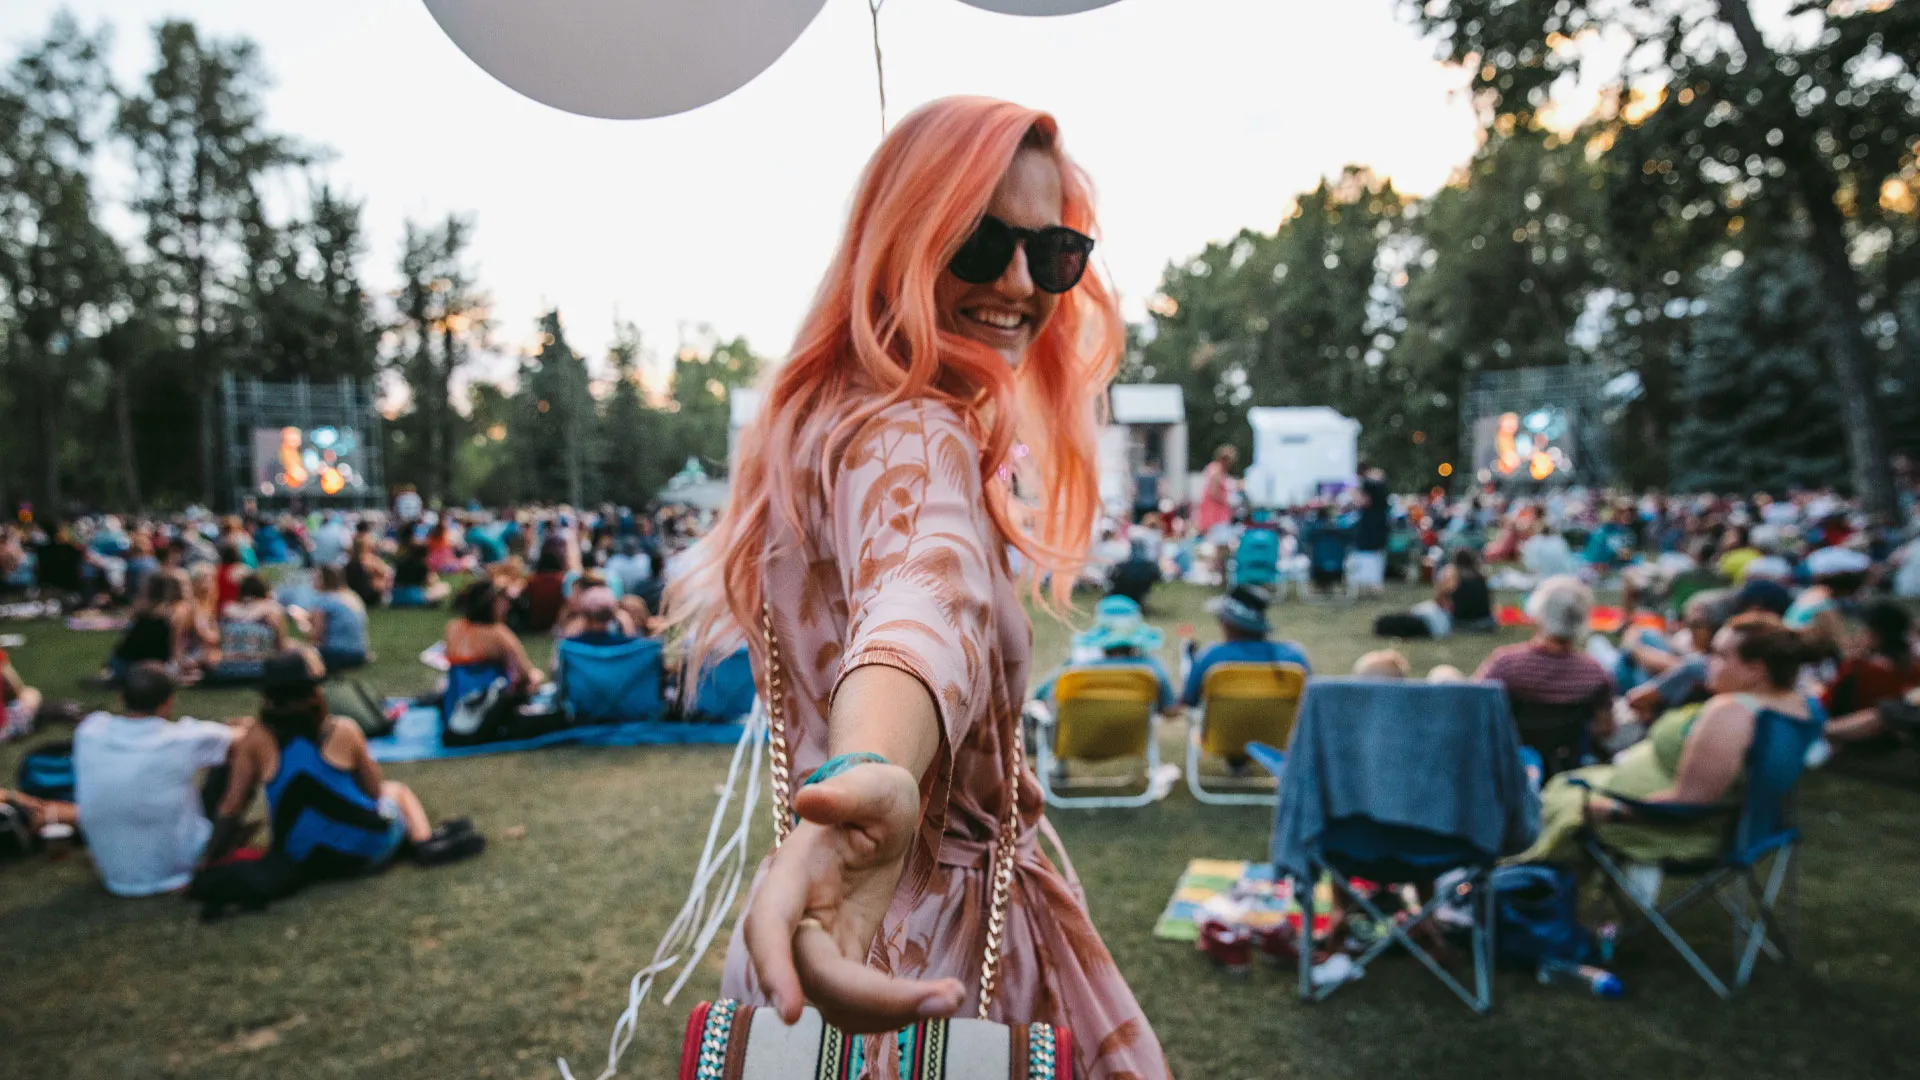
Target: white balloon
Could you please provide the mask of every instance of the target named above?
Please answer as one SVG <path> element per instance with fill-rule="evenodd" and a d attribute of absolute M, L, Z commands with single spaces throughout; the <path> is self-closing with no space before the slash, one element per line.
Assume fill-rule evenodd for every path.
<path fill-rule="evenodd" d="M 1052 16 L 1079 13 L 1110 5 L 1118 0 L 961 0 L 961 2 L 986 10 L 1003 14 L 1037 16 Z"/>
<path fill-rule="evenodd" d="M 799 38 L 826 0 L 424 0 L 439 26 L 471 60 L 508 87 L 547 105 L 573 113 L 613 120 L 670 116 L 716 101 L 744 85 L 776 61 Z"/>

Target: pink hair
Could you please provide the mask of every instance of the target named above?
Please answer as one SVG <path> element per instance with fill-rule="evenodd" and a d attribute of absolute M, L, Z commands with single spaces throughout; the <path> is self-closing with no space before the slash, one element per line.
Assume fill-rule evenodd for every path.
<path fill-rule="evenodd" d="M 762 563 L 774 513 L 802 533 L 795 450 L 809 416 L 841 416 L 811 469 L 830 484 L 838 456 L 864 423 L 890 404 L 918 397 L 951 404 L 964 416 L 980 445 L 983 482 L 1009 466 L 1016 440 L 1029 449 L 1019 471 L 1042 512 L 1012 504 L 1002 485 L 986 482 L 987 509 L 1001 532 L 1039 570 L 1052 571 L 1050 608 L 1064 610 L 1098 510 L 1095 446 L 1105 388 L 1118 364 L 1124 338 L 1115 295 L 1094 268 L 1066 294 L 1016 370 L 995 350 L 938 329 L 934 283 L 986 210 L 1002 177 L 1022 149 L 1047 153 L 1057 165 L 1063 189 L 1063 225 L 1097 237 L 1090 181 L 1062 150 L 1055 119 L 1045 113 L 985 97 L 950 97 L 927 104 L 901 120 L 883 141 L 863 172 L 842 241 L 786 362 L 775 370 L 758 418 L 741 435 L 728 506 L 669 590 L 667 612 L 689 630 L 691 670 L 761 623 Z"/>

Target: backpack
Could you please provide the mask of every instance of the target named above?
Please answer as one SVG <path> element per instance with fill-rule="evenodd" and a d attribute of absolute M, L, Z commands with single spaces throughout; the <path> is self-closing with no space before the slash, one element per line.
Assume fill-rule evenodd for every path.
<path fill-rule="evenodd" d="M 505 740 L 518 703 L 511 691 L 509 679 L 501 676 L 488 685 L 461 696 L 446 713 L 441 732 L 443 745 L 451 747 L 475 745 Z"/>
<path fill-rule="evenodd" d="M 1495 935 L 1496 959 L 1503 964 L 1531 971 L 1548 961 L 1577 965 L 1596 962 L 1601 952 L 1594 934 L 1577 920 L 1578 891 L 1576 874 L 1569 867 L 1531 864 L 1498 867 L 1489 877 L 1495 898 Z"/>
<path fill-rule="evenodd" d="M 0 801 L 0 858 L 30 854 L 35 850 L 37 838 L 31 826 L 31 817 L 25 807 L 9 801 Z"/>
<path fill-rule="evenodd" d="M 389 735 L 395 726 L 395 717 L 389 715 L 381 700 L 357 679 L 340 678 L 333 681 L 329 687 L 328 703 L 333 714 L 352 720 L 368 739 Z"/>
<path fill-rule="evenodd" d="M 26 753 L 19 765 L 16 787 L 25 794 L 39 799 L 69 802 L 74 801 L 75 773 L 71 740 L 44 744 Z"/>
<path fill-rule="evenodd" d="M 1432 636 L 1432 627 L 1423 617 L 1409 613 L 1388 613 L 1377 616 L 1373 629 L 1374 636 L 1399 639 L 1424 639 Z"/>

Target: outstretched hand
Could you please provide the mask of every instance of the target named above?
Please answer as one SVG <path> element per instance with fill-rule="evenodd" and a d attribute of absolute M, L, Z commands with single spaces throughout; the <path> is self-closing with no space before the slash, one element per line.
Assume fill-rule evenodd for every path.
<path fill-rule="evenodd" d="M 745 943 L 761 982 L 785 1022 L 796 1022 L 805 1003 L 813 1003 L 827 1022 L 851 1033 L 894 1031 L 923 1018 L 950 1015 L 961 1007 L 964 992 L 957 980 L 911 980 L 890 976 L 868 967 L 865 961 L 900 881 L 920 815 L 919 788 L 910 771 L 893 765 L 868 763 L 794 793 L 794 808 L 800 819 L 775 855 L 745 917 Z"/>

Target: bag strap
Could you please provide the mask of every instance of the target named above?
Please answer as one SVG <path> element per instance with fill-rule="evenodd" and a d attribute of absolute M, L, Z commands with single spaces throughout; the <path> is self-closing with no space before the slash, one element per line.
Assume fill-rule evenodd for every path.
<path fill-rule="evenodd" d="M 1024 768 L 1024 744 L 1017 730 L 1007 739 L 1010 790 L 1007 809 L 1001 820 L 996 839 L 986 940 L 983 952 L 978 1019 L 986 1020 L 996 994 L 1013 865 L 1017 853 L 1019 780 Z M 776 850 L 786 840 L 792 826 L 791 757 L 785 713 L 782 664 L 769 601 L 763 598 L 762 606 L 764 643 L 767 651 L 767 711 L 770 732 L 771 778 Z"/>

